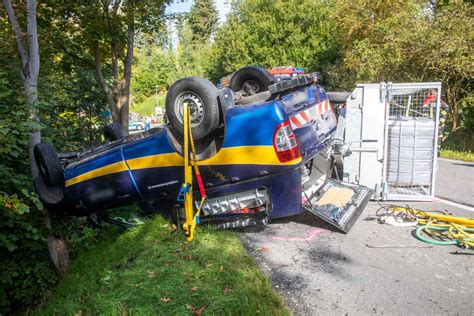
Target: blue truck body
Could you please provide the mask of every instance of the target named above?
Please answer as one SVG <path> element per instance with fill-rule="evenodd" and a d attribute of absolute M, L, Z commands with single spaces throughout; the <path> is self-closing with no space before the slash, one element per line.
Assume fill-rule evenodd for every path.
<path fill-rule="evenodd" d="M 324 89 L 315 83 L 294 90 L 276 99 L 247 105 L 228 104 L 223 112 L 225 127 L 222 144 L 213 156 L 198 162 L 207 194 L 210 199 L 242 192 L 264 188 L 269 194 L 272 218 L 285 217 L 302 212 L 301 167 L 330 144 L 337 125 L 337 120 Z M 143 201 L 153 201 L 159 212 L 169 216 L 171 209 L 177 205 L 176 199 L 183 180 L 183 157 L 173 142 L 170 132 L 166 125 L 151 132 L 146 132 L 146 136 L 110 144 L 107 148 L 90 152 L 79 159 L 73 160 L 64 165 L 65 186 L 63 203 L 72 214 L 82 215 Z M 296 136 L 301 156 L 281 163 L 274 148 L 275 131 L 282 124 L 289 124 Z M 199 198 L 199 191 L 194 194 Z"/>

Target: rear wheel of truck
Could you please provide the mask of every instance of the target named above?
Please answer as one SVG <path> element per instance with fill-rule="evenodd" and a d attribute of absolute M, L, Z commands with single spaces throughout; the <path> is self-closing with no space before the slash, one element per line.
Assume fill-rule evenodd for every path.
<path fill-rule="evenodd" d="M 220 121 L 219 100 L 219 90 L 209 81 L 200 77 L 188 77 L 176 81 L 170 88 L 166 97 L 166 114 L 172 129 L 180 136 L 183 137 L 183 105 L 188 104 L 190 111 L 190 118 L 193 137 L 196 141 L 202 139 L 211 134 L 218 126 Z"/>
<path fill-rule="evenodd" d="M 104 128 L 103 136 L 104 135 L 105 140 L 113 142 L 114 141 L 122 139 L 126 137 L 126 134 L 119 123 L 114 122 L 109 124 Z"/>
<path fill-rule="evenodd" d="M 59 157 L 51 144 L 45 143 L 40 143 L 35 145 L 34 150 L 34 155 L 36 163 L 38 167 L 39 171 L 41 177 L 47 185 L 52 186 L 62 185 L 64 182 L 64 177 L 63 168 L 60 161 Z"/>
<path fill-rule="evenodd" d="M 243 68 L 242 68 L 233 74 L 230 80 L 229 88 L 236 92 L 240 92 L 240 94 L 244 97 L 256 94 L 265 91 L 267 91 L 269 86 L 274 83 L 274 78 L 267 69 L 257 66 L 248 66 Z"/>

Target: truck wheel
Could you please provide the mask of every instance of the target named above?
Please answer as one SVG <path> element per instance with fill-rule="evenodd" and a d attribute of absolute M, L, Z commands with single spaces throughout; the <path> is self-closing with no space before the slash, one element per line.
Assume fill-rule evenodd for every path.
<path fill-rule="evenodd" d="M 233 74 L 230 80 L 229 88 L 236 92 L 240 92 L 243 97 L 253 95 L 268 90 L 269 85 L 274 84 L 274 78 L 267 69 L 257 66 L 248 66 L 243 68 L 242 68 Z"/>
<path fill-rule="evenodd" d="M 190 116 L 193 138 L 196 140 L 203 139 L 216 129 L 219 124 L 219 90 L 209 81 L 200 77 L 188 77 L 176 81 L 170 88 L 166 97 L 166 114 L 172 128 L 179 136 L 183 137 L 183 104 L 188 103 L 190 110 Z"/>
<path fill-rule="evenodd" d="M 50 209 L 59 204 L 63 200 L 64 194 L 64 189 L 63 185 L 50 186 L 45 183 L 43 178 L 41 176 L 34 179 L 34 188 L 41 201 Z"/>
<path fill-rule="evenodd" d="M 111 141 L 111 142 L 122 139 L 126 137 L 126 134 L 119 123 L 114 122 L 109 124 L 104 128 L 103 136 L 104 135 L 105 140 Z"/>
<path fill-rule="evenodd" d="M 35 160 L 39 170 L 40 175 L 44 181 L 47 185 L 52 186 L 62 185 L 64 182 L 64 177 L 63 168 L 61 164 L 60 160 L 56 152 L 51 144 L 45 143 L 40 143 L 35 145 L 34 150 L 34 154 Z"/>

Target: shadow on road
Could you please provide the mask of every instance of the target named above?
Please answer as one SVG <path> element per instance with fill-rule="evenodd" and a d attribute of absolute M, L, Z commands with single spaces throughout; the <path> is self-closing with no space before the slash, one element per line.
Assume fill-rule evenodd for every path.
<path fill-rule="evenodd" d="M 281 224 L 293 222 L 296 223 L 324 229 L 329 230 L 334 232 L 338 232 L 343 233 L 339 229 L 327 223 L 313 214 L 306 212 L 293 216 L 277 219 L 273 219 L 270 224 L 274 223 L 275 224 Z"/>

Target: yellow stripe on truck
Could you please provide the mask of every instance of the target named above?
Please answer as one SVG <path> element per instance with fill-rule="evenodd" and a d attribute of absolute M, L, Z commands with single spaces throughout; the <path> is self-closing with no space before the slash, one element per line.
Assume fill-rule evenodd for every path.
<path fill-rule="evenodd" d="M 273 146 L 240 146 L 240 147 L 221 148 L 213 157 L 198 162 L 199 165 L 255 165 L 294 165 L 300 163 L 303 158 L 298 158 L 294 160 L 283 163 L 279 161 L 275 152 Z M 142 157 L 127 160 L 127 163 L 131 170 L 135 170 L 151 168 L 168 167 L 178 167 L 183 166 L 184 162 L 183 157 L 176 153 L 167 153 Z M 68 186 L 98 177 L 127 170 L 127 168 L 123 162 L 119 162 L 96 169 L 73 178 L 66 181 L 66 186 Z"/>
<path fill-rule="evenodd" d="M 209 159 L 198 161 L 198 165 L 227 165 L 236 164 L 271 165 L 293 165 L 301 162 L 301 158 L 296 159 L 288 162 L 283 163 L 279 161 L 274 150 L 273 146 L 243 146 L 239 147 L 222 148 L 218 153 Z M 172 153 L 170 154 L 162 154 L 143 157 L 127 160 L 127 164 L 129 165 L 131 170 L 150 168 L 177 166 L 182 166 L 184 163 L 183 157 L 176 153 Z"/>
<path fill-rule="evenodd" d="M 67 187 L 81 182 L 99 177 L 119 172 L 126 171 L 128 170 L 124 162 L 120 161 L 120 162 L 115 163 L 98 168 L 82 174 L 73 178 L 66 180 L 65 185 Z"/>

